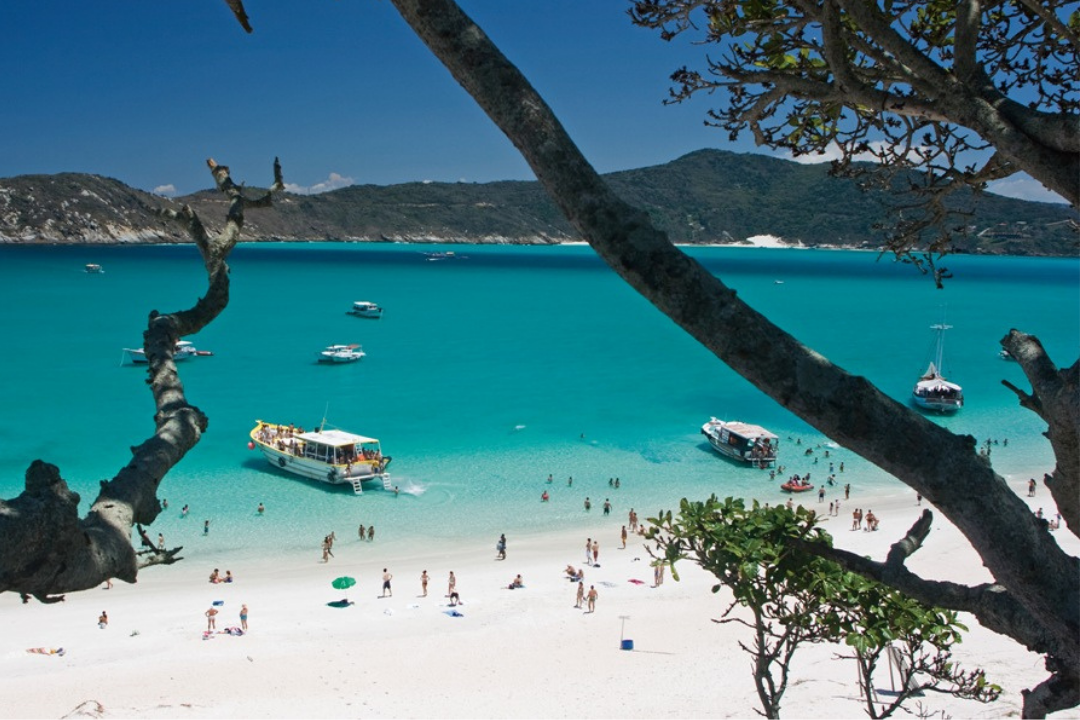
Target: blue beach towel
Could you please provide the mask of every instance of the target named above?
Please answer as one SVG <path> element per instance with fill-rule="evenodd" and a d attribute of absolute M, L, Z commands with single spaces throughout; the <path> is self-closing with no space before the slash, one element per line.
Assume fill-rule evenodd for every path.
<path fill-rule="evenodd" d="M 454 610 L 447 610 L 449 611 L 445 611 L 445 614 L 452 617 L 464 617 L 463 613 L 458 612 L 460 611 Z"/>
<path fill-rule="evenodd" d="M 224 605 L 224 601 L 222 600 L 216 600 L 212 602 L 213 606 L 222 606 Z"/>

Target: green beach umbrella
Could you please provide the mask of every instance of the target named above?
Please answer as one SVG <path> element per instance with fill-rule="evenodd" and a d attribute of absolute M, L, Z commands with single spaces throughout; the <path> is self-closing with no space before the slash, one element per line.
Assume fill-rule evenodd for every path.
<path fill-rule="evenodd" d="M 341 576 L 332 581 L 332 586 L 336 589 L 345 591 L 356 584 L 355 578 L 347 576 Z M 347 599 L 347 592 L 346 594 L 346 601 Z"/>

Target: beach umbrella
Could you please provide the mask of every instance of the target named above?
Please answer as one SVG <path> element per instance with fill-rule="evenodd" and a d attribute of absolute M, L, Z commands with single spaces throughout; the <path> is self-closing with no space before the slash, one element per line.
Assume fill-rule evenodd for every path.
<path fill-rule="evenodd" d="M 347 576 L 341 576 L 332 581 L 332 586 L 336 589 L 345 591 L 356 584 L 355 578 Z M 347 599 L 347 591 L 346 593 L 346 601 Z"/>

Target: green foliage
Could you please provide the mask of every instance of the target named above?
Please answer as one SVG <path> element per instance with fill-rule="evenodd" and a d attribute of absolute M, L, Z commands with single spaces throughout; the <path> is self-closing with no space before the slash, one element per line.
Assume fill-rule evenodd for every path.
<path fill-rule="evenodd" d="M 952 611 L 929 607 L 881 583 L 847 571 L 835 563 L 807 550 L 807 544 L 831 548 L 832 538 L 817 526 L 817 514 L 805 508 L 767 507 L 730 497 L 722 501 L 714 495 L 704 502 L 681 501 L 678 515 L 666 510 L 651 518 L 649 535 L 661 560 L 670 564 L 674 578 L 679 561 L 693 561 L 719 579 L 712 592 L 730 591 L 732 600 L 725 612 L 723 622 L 738 622 L 753 629 L 755 640 L 740 646 L 754 657 L 757 689 L 766 717 L 779 717 L 780 700 L 786 688 L 791 657 L 802 642 L 831 642 L 849 646 L 870 684 L 881 655 L 889 649 L 903 658 L 902 690 L 879 716 L 877 706 L 868 700 L 868 711 L 872 717 L 886 717 L 912 696 L 931 688 L 962 697 L 986 701 L 997 699 L 1001 688 L 987 682 L 981 670 L 964 673 L 951 659 L 951 647 L 961 642 L 965 628 Z M 752 621 L 730 616 L 737 605 L 750 612 Z"/>

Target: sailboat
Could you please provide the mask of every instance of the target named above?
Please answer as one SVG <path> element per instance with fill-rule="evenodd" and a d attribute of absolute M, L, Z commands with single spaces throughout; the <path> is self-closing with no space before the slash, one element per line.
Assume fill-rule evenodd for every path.
<path fill-rule="evenodd" d="M 963 405 L 963 392 L 961 386 L 947 380 L 942 374 L 942 363 L 945 331 L 953 326 L 938 322 L 930 327 L 936 334 L 936 344 L 933 356 L 925 373 L 919 379 L 912 390 L 912 401 L 917 407 L 940 413 L 956 413 Z"/>

